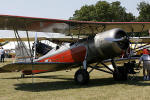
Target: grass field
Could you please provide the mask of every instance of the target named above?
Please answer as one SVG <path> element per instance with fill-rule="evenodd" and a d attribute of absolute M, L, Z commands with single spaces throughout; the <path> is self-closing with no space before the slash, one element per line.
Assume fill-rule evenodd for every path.
<path fill-rule="evenodd" d="M 150 81 L 143 81 L 142 78 L 142 73 L 138 74 L 138 75 L 135 79 L 126 81 L 127 82 L 118 82 L 113 80 L 112 75 L 111 75 L 101 72 L 94 70 L 90 75 L 91 80 L 90 80 L 89 84 L 84 86 L 76 85 L 73 80 L 74 74 L 77 69 L 74 69 L 68 72 L 64 71 L 63 71 L 44 73 L 40 74 L 32 76 L 27 76 L 27 77 L 23 79 L 19 78 L 21 73 L 17 72 L 11 73 L 0 73 L 0 100 L 146 100 L 150 99 Z"/>

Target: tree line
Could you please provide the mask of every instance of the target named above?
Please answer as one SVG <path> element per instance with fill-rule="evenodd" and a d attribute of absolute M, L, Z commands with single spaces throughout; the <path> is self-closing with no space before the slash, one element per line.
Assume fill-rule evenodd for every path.
<path fill-rule="evenodd" d="M 136 21 L 141 22 L 149 22 L 150 20 L 150 4 L 144 1 L 140 2 L 137 6 L 137 9 L 139 13 L 139 16 L 135 16 L 130 12 L 126 12 L 126 8 L 121 6 L 121 2 L 119 1 L 117 1 L 110 3 L 106 1 L 98 1 L 96 4 L 92 5 L 85 5 L 80 8 L 80 9 L 75 11 L 73 15 L 73 17 L 68 18 L 72 20 L 87 21 L 93 21 L 110 22 L 138 22 Z"/>

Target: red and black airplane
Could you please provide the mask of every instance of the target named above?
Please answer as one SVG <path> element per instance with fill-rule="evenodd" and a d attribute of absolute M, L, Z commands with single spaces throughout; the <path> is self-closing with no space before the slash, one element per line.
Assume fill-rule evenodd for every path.
<path fill-rule="evenodd" d="M 16 55 L 20 56 L 20 59 L 18 56 L 18 62 L 12 63 L 1 67 L 1 72 L 16 71 L 21 71 L 25 74 L 34 74 L 44 72 L 63 70 L 67 68 L 72 68 L 82 66 L 77 71 L 74 78 L 77 83 L 82 84 L 88 83 L 89 79 L 89 73 L 94 69 L 113 74 L 114 78 L 118 78 L 117 75 L 121 76 L 121 78 L 125 78 L 124 71 L 123 72 L 119 70 L 114 61 L 114 58 L 120 55 L 124 52 L 129 48 L 129 39 L 126 32 L 139 32 L 148 31 L 150 27 L 150 22 L 97 22 L 85 21 L 63 20 L 55 19 L 41 18 L 37 18 L 20 16 L 4 15 L 0 15 L 0 30 L 14 30 L 14 33 L 18 42 L 18 46 L 16 48 Z M 39 44 L 35 38 L 34 54 L 30 46 L 28 51 L 24 44 L 21 40 L 19 36 L 18 31 L 26 31 L 28 39 L 28 31 L 43 32 L 47 32 L 47 34 L 52 33 L 62 33 L 72 37 L 72 39 L 66 38 L 61 42 L 66 42 L 67 40 L 71 41 L 70 45 L 64 45 L 54 50 L 49 49 L 46 53 L 42 53 L 47 50 L 47 46 L 41 46 L 40 48 L 36 47 Z M 104 62 L 109 59 L 112 63 L 114 70 L 110 69 Z M 108 71 L 100 68 L 98 64 L 102 64 Z M 36 55 L 40 50 L 44 50 L 39 57 Z M 92 68 L 88 73 L 87 69 L 88 67 Z M 78 39 L 74 39 L 73 36 L 78 36 Z M 80 38 L 81 35 L 85 38 Z M 56 40 L 61 40 L 61 37 Z M 95 64 L 93 67 L 93 62 Z"/>

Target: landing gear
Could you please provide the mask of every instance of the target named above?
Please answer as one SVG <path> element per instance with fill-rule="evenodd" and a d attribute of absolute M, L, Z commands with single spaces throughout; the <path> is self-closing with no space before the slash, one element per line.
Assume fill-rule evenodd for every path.
<path fill-rule="evenodd" d="M 75 74 L 74 79 L 77 84 L 83 85 L 88 83 L 89 79 L 89 74 L 86 69 L 81 69 L 77 70 L 77 72 Z"/>
<path fill-rule="evenodd" d="M 123 81 L 127 80 L 128 76 L 128 74 L 126 68 L 127 67 L 122 66 L 124 67 L 117 67 L 113 58 L 111 61 L 114 69 L 113 74 L 113 76 L 114 80 L 119 81 Z"/>
<path fill-rule="evenodd" d="M 78 70 L 76 72 L 74 76 L 74 79 L 77 84 L 83 85 L 88 83 L 89 81 L 89 74 L 95 69 L 103 72 L 108 73 L 113 75 L 114 80 L 119 81 L 124 81 L 128 79 L 128 73 L 126 67 L 124 66 L 120 67 L 122 66 L 118 67 L 118 65 L 117 67 L 113 59 L 111 60 L 113 68 L 114 69 L 112 69 L 106 65 L 102 62 L 97 62 L 94 66 L 90 66 L 92 65 L 86 63 L 86 59 L 84 62 L 83 60 L 83 66 Z M 92 68 L 91 69 L 88 73 L 87 68 L 88 67 Z M 100 64 L 98 63 L 100 63 L 104 66 L 103 67 L 98 65 Z M 106 69 L 103 69 L 104 68 Z"/>
<path fill-rule="evenodd" d="M 123 81 L 127 80 L 128 76 L 128 74 L 125 68 L 126 67 L 118 67 L 114 70 L 113 75 L 114 80 L 119 81 Z"/>

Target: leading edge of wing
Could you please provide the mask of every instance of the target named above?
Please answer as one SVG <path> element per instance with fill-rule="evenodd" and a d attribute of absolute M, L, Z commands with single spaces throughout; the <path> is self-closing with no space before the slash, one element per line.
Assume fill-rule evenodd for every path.
<path fill-rule="evenodd" d="M 138 32 L 145 31 L 149 30 L 150 24 L 150 22 L 103 22 L 85 21 L 80 21 L 70 20 L 54 19 L 46 18 L 30 17 L 22 16 L 4 15 L 0 15 L 0 29 L 3 30 L 17 30 L 15 29 L 23 31 L 29 30 L 27 31 L 45 32 L 60 33 L 71 34 L 75 34 L 73 35 L 79 34 L 79 33 L 83 35 L 94 34 L 101 32 L 103 29 L 106 30 L 112 29 L 115 28 L 120 28 L 126 31 L 127 32 Z"/>
<path fill-rule="evenodd" d="M 22 16 L 12 15 L 8 15 L 0 14 L 0 18 L 3 18 L 1 17 L 6 18 L 18 18 L 26 20 L 24 19 L 29 19 L 40 20 L 38 21 L 42 20 L 45 21 L 49 21 L 61 23 L 73 23 L 88 24 L 150 24 L 150 22 L 103 22 L 89 21 L 84 21 L 70 20 L 56 19 L 52 18 L 54 19 L 50 18 L 44 18 L 36 17 Z"/>
<path fill-rule="evenodd" d="M 0 73 L 7 72 L 19 71 L 26 70 L 46 70 L 53 71 L 62 70 L 68 67 L 69 66 L 75 65 L 78 63 L 74 64 L 76 63 L 67 63 L 53 62 L 43 62 L 45 63 L 41 62 L 27 63 L 23 62 L 19 62 L 17 63 L 13 63 L 5 65 L 1 67 L 0 68 Z"/>

